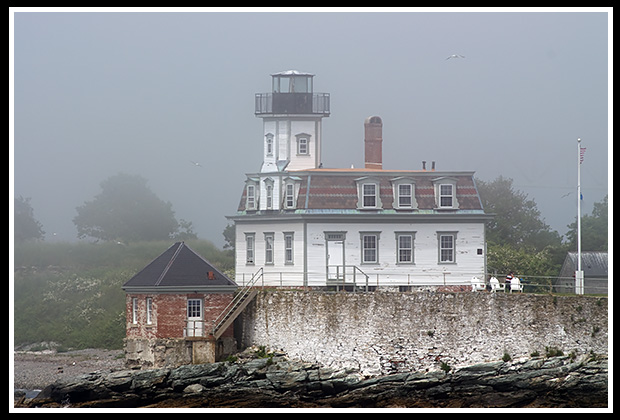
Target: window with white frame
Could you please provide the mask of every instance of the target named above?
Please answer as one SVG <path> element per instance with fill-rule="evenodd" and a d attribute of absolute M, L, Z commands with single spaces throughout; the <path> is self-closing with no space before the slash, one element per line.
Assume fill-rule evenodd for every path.
<path fill-rule="evenodd" d="M 269 156 L 273 155 L 273 134 L 267 134 L 266 137 L 266 155 Z"/>
<path fill-rule="evenodd" d="M 287 183 L 285 187 L 285 204 L 286 208 L 292 208 L 294 207 L 295 199 L 295 185 L 290 183 Z"/>
<path fill-rule="evenodd" d="M 398 184 L 398 207 L 401 208 L 408 207 L 412 207 L 412 199 L 413 189 L 412 184 Z"/>
<path fill-rule="evenodd" d="M 272 233 L 266 233 L 264 234 L 265 244 L 265 264 L 273 264 L 274 262 L 274 234 Z"/>
<path fill-rule="evenodd" d="M 361 239 L 362 251 L 362 264 L 377 264 L 379 261 L 379 233 L 373 232 L 360 232 Z"/>
<path fill-rule="evenodd" d="M 256 186 L 253 184 L 248 184 L 247 186 L 246 209 L 249 210 L 255 210 L 256 208 Z"/>
<path fill-rule="evenodd" d="M 309 153 L 309 139 L 306 137 L 298 137 L 297 140 L 297 154 L 300 155 L 308 155 Z"/>
<path fill-rule="evenodd" d="M 136 298 L 132 298 L 132 322 L 133 324 L 137 324 L 138 322 L 138 299 Z"/>
<path fill-rule="evenodd" d="M 400 177 L 389 180 L 392 184 L 393 201 L 392 205 L 394 209 L 417 209 L 417 202 L 415 198 L 415 181 L 411 178 L 403 177 Z"/>
<path fill-rule="evenodd" d="M 453 200 L 454 184 L 439 184 L 439 207 L 453 207 Z"/>
<path fill-rule="evenodd" d="M 459 209 L 459 204 L 457 198 L 457 185 L 458 179 L 450 177 L 440 177 L 432 180 L 434 186 L 435 204 L 437 209 Z"/>
<path fill-rule="evenodd" d="M 255 262 L 255 234 L 253 233 L 246 233 L 246 264 L 249 265 L 253 265 Z"/>
<path fill-rule="evenodd" d="M 151 324 L 153 324 L 153 300 L 151 297 L 147 297 L 146 300 L 146 310 L 147 318 L 146 323 L 150 325 Z"/>
<path fill-rule="evenodd" d="M 293 251 L 294 241 L 294 234 L 291 232 L 285 232 L 284 235 L 285 262 L 285 264 L 293 264 L 294 262 L 294 255 Z"/>
<path fill-rule="evenodd" d="M 358 199 L 357 204 L 357 209 L 382 209 L 382 203 L 380 195 L 380 191 L 381 179 L 376 177 L 363 177 L 361 178 L 355 179 L 357 186 Z"/>
<path fill-rule="evenodd" d="M 376 200 L 377 185 L 373 183 L 366 183 L 362 185 L 362 201 L 363 207 L 368 208 L 376 208 L 377 198 Z"/>
<path fill-rule="evenodd" d="M 438 232 L 439 252 L 439 263 L 455 263 L 456 248 L 456 233 L 446 232 Z"/>
<path fill-rule="evenodd" d="M 414 264 L 414 242 L 415 232 L 396 232 L 397 250 L 397 264 Z"/>
<path fill-rule="evenodd" d="M 202 319 L 202 300 L 200 299 L 188 299 L 187 302 L 187 315 L 188 319 Z"/>
<path fill-rule="evenodd" d="M 273 207 L 273 185 L 267 183 L 266 188 L 266 208 L 270 211 Z"/>

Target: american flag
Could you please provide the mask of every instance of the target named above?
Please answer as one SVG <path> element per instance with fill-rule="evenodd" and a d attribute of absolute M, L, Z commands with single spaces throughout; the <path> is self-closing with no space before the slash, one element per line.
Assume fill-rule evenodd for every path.
<path fill-rule="evenodd" d="M 581 149 L 580 147 L 580 161 L 579 163 L 581 164 L 583 162 L 586 149 L 587 148 L 582 147 Z"/>

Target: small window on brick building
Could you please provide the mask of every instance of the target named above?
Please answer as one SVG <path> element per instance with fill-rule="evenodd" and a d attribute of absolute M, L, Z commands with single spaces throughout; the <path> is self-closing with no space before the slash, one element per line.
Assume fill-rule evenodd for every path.
<path fill-rule="evenodd" d="M 153 324 L 153 299 L 150 297 L 149 296 L 146 300 L 147 318 L 147 324 Z"/>
<path fill-rule="evenodd" d="M 133 324 L 137 324 L 138 322 L 138 299 L 136 298 L 132 298 L 132 322 Z"/>

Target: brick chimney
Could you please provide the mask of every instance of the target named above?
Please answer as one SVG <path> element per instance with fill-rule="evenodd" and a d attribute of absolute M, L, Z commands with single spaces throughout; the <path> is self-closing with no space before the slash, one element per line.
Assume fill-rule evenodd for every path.
<path fill-rule="evenodd" d="M 365 130 L 365 168 L 370 169 L 382 169 L 382 121 L 380 117 L 376 116 L 371 116 L 366 119 L 364 124 Z"/>

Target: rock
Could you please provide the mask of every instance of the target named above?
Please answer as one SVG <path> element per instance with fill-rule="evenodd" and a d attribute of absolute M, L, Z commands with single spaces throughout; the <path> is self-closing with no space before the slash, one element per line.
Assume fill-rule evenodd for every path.
<path fill-rule="evenodd" d="M 22 400 L 19 405 L 31 407 L 273 407 L 606 407 L 608 403 L 608 375 L 607 356 L 574 361 L 565 357 L 484 363 L 452 370 L 447 373 L 441 370 L 426 372 L 403 372 L 363 379 L 356 370 L 334 370 L 310 363 L 288 360 L 282 356 L 274 357 L 244 360 L 236 363 L 219 362 L 211 364 L 183 366 L 175 369 L 156 369 L 140 371 L 95 372 L 77 377 L 60 379 L 44 389 L 37 398 Z"/>
<path fill-rule="evenodd" d="M 195 394 L 203 392 L 206 388 L 203 386 L 199 384 L 192 384 L 183 389 L 183 393 L 186 394 Z"/>

